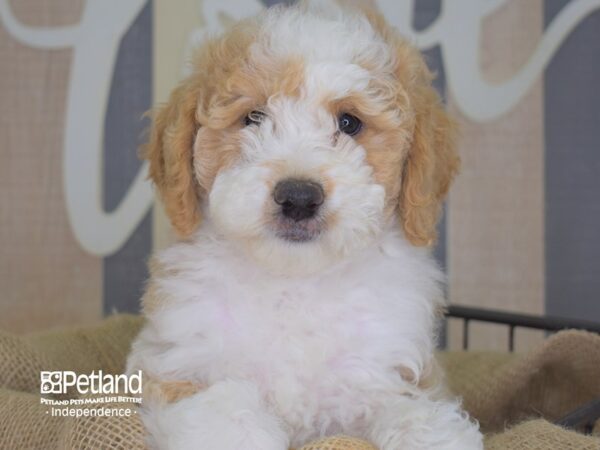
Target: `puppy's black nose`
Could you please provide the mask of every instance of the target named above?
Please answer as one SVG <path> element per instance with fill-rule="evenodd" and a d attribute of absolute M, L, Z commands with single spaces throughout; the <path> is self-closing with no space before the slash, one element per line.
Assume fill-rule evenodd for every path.
<path fill-rule="evenodd" d="M 273 193 L 274 201 L 281 206 L 281 210 L 283 215 L 295 221 L 299 221 L 313 217 L 324 202 L 324 193 L 321 185 L 313 181 L 296 179 L 288 179 L 280 182 L 276 185 Z"/>

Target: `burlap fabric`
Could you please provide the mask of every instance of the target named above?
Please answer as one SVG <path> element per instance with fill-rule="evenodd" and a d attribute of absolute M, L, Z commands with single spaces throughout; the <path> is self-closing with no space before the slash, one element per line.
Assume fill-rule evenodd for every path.
<path fill-rule="evenodd" d="M 587 436 L 555 426 L 549 423 L 583 403 L 600 396 L 600 336 L 578 331 L 566 331 L 554 335 L 538 348 L 524 356 L 484 352 L 440 353 L 441 364 L 446 368 L 449 385 L 458 394 L 463 396 L 466 409 L 479 420 L 486 434 L 486 450 L 514 449 L 531 450 L 554 449 L 600 449 L 600 437 Z M 101 417 L 65 418 L 52 417 L 40 403 L 40 370 L 72 370 L 78 373 L 88 373 L 100 369 L 107 373 L 122 373 L 130 344 L 142 325 L 140 317 L 123 315 L 110 318 L 97 326 L 52 332 L 19 337 L 0 332 L 0 449 L 144 449 L 142 425 L 137 415 L 127 418 Z M 373 445 L 343 435 L 311 443 L 299 450 L 374 450 Z M 130 405 L 110 404 L 111 409 Z"/>
<path fill-rule="evenodd" d="M 141 441 L 142 426 L 134 420 L 115 423 L 120 419 L 98 418 L 85 418 L 77 419 L 54 417 L 47 413 L 48 408 L 40 405 L 40 370 L 71 370 L 77 373 L 86 373 L 100 369 L 107 373 L 121 374 L 132 340 L 141 328 L 142 320 L 135 316 L 122 315 L 109 318 L 97 326 L 36 334 L 20 337 L 0 332 L 0 449 L 12 449 L 95 448 L 143 448 Z M 65 397 L 72 397 L 75 393 L 68 393 Z M 86 422 L 91 422 L 91 426 L 86 426 Z M 80 432 L 82 428 L 86 429 L 85 433 Z M 97 435 L 102 441 L 95 440 Z"/>
<path fill-rule="evenodd" d="M 483 430 L 487 432 L 496 432 L 529 418 L 542 416 L 549 421 L 555 421 L 584 403 L 600 397 L 600 336 L 592 333 L 571 330 L 552 335 L 540 346 L 524 356 L 516 358 L 509 354 L 497 354 L 486 352 L 463 352 L 440 354 L 440 359 L 445 367 L 451 390 L 463 397 L 464 406 L 472 416 L 478 419 Z"/>

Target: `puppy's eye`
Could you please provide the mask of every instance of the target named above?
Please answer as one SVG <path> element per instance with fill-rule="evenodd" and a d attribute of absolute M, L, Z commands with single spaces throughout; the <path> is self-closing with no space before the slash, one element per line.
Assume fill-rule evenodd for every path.
<path fill-rule="evenodd" d="M 261 111 L 257 110 L 253 110 L 244 118 L 244 122 L 246 126 L 253 125 L 259 125 L 265 117 L 265 113 Z"/>
<path fill-rule="evenodd" d="M 338 119 L 338 126 L 340 131 L 350 136 L 354 136 L 360 132 L 362 128 L 362 122 L 356 117 L 350 114 L 346 113 L 342 113 Z"/>

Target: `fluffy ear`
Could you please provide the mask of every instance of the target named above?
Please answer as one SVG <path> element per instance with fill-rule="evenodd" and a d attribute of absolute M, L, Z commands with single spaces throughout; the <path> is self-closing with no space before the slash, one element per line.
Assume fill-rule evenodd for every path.
<path fill-rule="evenodd" d="M 398 79 L 402 85 L 413 109 L 415 123 L 412 143 L 405 161 L 402 174 L 402 185 L 399 200 L 400 221 L 407 237 L 412 244 L 421 246 L 434 244 L 437 238 L 436 227 L 442 203 L 450 184 L 460 165 L 460 160 L 456 151 L 456 127 L 454 122 L 446 112 L 437 93 L 431 84 L 433 77 L 418 50 L 409 44 L 392 28 L 387 24 L 383 16 L 369 0 L 351 0 L 350 2 L 359 6 L 375 30 L 395 49 L 397 65 L 396 70 Z"/>
<path fill-rule="evenodd" d="M 193 172 L 193 145 L 198 126 L 195 118 L 195 114 L 198 98 L 194 88 L 188 80 L 184 80 L 171 94 L 168 103 L 158 108 L 152 112 L 152 123 L 149 142 L 142 148 L 143 157 L 149 161 L 150 165 L 149 175 L 156 186 L 172 224 L 178 234 L 185 237 L 192 233 L 200 222 L 199 193 L 198 185 Z"/>
<path fill-rule="evenodd" d="M 413 86 L 409 94 L 415 111 L 415 126 L 412 144 L 406 159 L 403 174 L 399 210 L 403 228 L 408 239 L 415 245 L 433 245 L 437 237 L 436 226 L 444 199 L 454 176 L 459 168 L 460 160 L 456 150 L 456 127 L 454 122 L 446 112 L 437 93 L 431 85 L 432 76 L 422 61 L 417 86 Z"/>

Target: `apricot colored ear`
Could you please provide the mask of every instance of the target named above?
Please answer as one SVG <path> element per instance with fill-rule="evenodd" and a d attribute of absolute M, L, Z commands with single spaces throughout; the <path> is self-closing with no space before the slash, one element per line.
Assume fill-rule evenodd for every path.
<path fill-rule="evenodd" d="M 198 186 L 194 176 L 193 165 L 193 145 L 198 126 L 195 119 L 197 96 L 186 80 L 173 91 L 167 103 L 152 112 L 152 123 L 149 142 L 142 148 L 143 157 L 149 161 L 150 165 L 149 175 L 157 188 L 171 222 L 177 233 L 182 236 L 187 236 L 195 230 L 200 221 L 200 214 Z"/>
<path fill-rule="evenodd" d="M 416 117 L 413 141 L 404 167 L 399 209 L 402 226 L 408 239 L 415 245 L 433 245 L 437 237 L 436 226 L 440 213 L 442 203 L 448 191 L 451 182 L 460 167 L 460 160 L 456 150 L 456 126 L 444 108 L 437 93 L 430 83 L 432 76 L 423 63 L 420 85 L 414 88 L 412 94 Z"/>
<path fill-rule="evenodd" d="M 355 4 L 364 5 L 361 9 L 373 27 L 396 52 L 398 81 L 404 86 L 415 113 L 415 125 L 412 143 L 403 167 L 401 192 L 399 199 L 399 208 L 400 222 L 408 239 L 415 245 L 421 246 L 434 244 L 437 238 L 436 227 L 442 204 L 451 183 L 461 164 L 456 149 L 456 127 L 454 122 L 445 110 L 437 93 L 431 84 L 433 77 L 418 50 L 409 44 L 391 27 L 387 24 L 384 17 L 376 8 L 368 7 L 368 1 L 356 1 Z"/>

